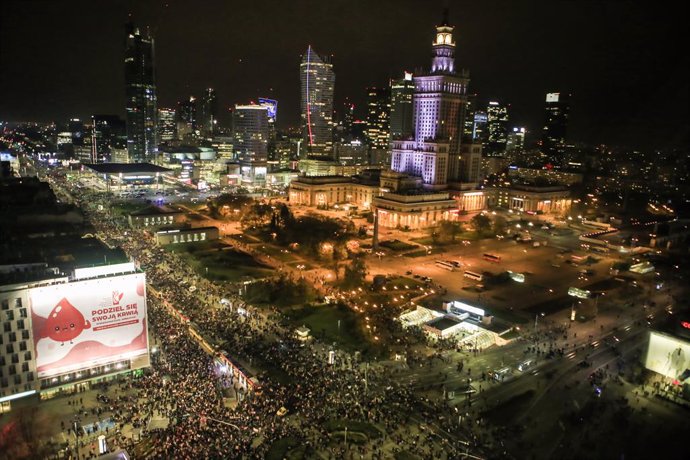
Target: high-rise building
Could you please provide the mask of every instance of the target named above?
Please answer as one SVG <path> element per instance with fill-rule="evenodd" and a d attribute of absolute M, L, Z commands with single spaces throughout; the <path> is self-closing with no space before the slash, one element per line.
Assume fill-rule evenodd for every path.
<path fill-rule="evenodd" d="M 241 167 L 243 181 L 252 183 L 265 182 L 267 168 L 269 133 L 269 124 L 268 107 L 261 105 L 250 104 L 252 105 L 236 105 L 233 112 L 233 118 L 234 148 Z"/>
<path fill-rule="evenodd" d="M 160 108 L 158 111 L 158 139 L 162 142 L 169 142 L 174 140 L 177 138 L 176 113 L 176 109 L 166 108 Z"/>
<path fill-rule="evenodd" d="M 487 124 L 488 134 L 486 146 L 486 156 L 501 156 L 505 153 L 508 133 L 508 107 L 496 101 L 490 101 L 487 108 Z"/>
<path fill-rule="evenodd" d="M 301 89 L 301 122 L 304 142 L 302 147 L 306 150 L 308 159 L 332 161 L 333 141 L 333 106 L 335 75 L 332 64 L 327 57 L 320 56 L 309 46 L 300 63 Z"/>
<path fill-rule="evenodd" d="M 406 139 L 413 136 L 412 113 L 414 89 L 413 74 L 405 71 L 403 79 L 394 80 L 391 85 L 390 133 L 390 140 L 401 139 Z"/>
<path fill-rule="evenodd" d="M 155 79 L 154 50 L 154 40 L 148 33 L 144 36 L 131 22 L 127 25 L 126 36 L 125 65 L 126 97 L 127 149 L 131 162 L 142 162 L 154 160 L 157 152 L 156 126 L 156 107 L 157 101 Z"/>
<path fill-rule="evenodd" d="M 475 114 L 478 110 L 477 103 L 477 94 L 467 95 L 466 103 L 464 107 L 463 126 L 462 143 L 473 142 L 474 138 L 474 120 Z"/>
<path fill-rule="evenodd" d="M 525 142 L 526 128 L 522 127 L 513 127 L 511 131 L 508 135 L 506 147 L 506 152 L 524 151 Z"/>
<path fill-rule="evenodd" d="M 111 161 L 110 154 L 112 149 L 123 149 L 126 145 L 126 124 L 121 118 L 115 115 L 92 115 L 92 161 L 98 163 Z"/>
<path fill-rule="evenodd" d="M 488 119 L 486 111 L 476 111 L 473 113 L 472 132 L 472 141 L 480 143 L 485 146 L 488 141 L 488 130 L 487 125 Z"/>
<path fill-rule="evenodd" d="M 199 119 L 198 119 L 201 135 L 205 137 L 212 137 L 216 128 L 218 117 L 218 108 L 216 92 L 213 88 L 206 88 L 201 99 Z"/>
<path fill-rule="evenodd" d="M 189 99 L 178 102 L 177 115 L 177 131 L 178 139 L 183 140 L 196 136 L 197 127 L 197 105 L 195 96 L 190 96 Z"/>
<path fill-rule="evenodd" d="M 570 94 L 562 93 L 549 93 L 546 95 L 545 108 L 545 119 L 542 136 L 542 151 L 553 160 L 564 152 L 567 129 L 567 124 L 570 107 Z"/>
<path fill-rule="evenodd" d="M 414 141 L 394 141 L 390 168 L 394 171 L 420 177 L 424 187 L 430 189 L 444 189 L 448 182 L 461 180 L 460 167 L 460 144 L 462 135 L 464 108 L 469 80 L 469 73 L 465 71 L 457 72 L 455 64 L 455 44 L 453 40 L 454 27 L 449 24 L 446 14 L 441 25 L 436 27 L 436 37 L 432 45 L 433 53 L 431 71 L 425 75 L 417 75 L 413 77 L 415 87 L 413 101 Z"/>
<path fill-rule="evenodd" d="M 376 88 L 372 87 L 367 89 L 367 140 L 371 149 L 388 149 L 390 133 L 390 122 L 391 94 L 389 88 Z"/>

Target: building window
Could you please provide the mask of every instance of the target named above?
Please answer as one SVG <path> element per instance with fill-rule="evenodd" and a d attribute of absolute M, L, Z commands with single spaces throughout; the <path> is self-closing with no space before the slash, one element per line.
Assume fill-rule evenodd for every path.
<path fill-rule="evenodd" d="M 23 364 L 22 362 L 22 372 L 24 373 L 29 371 L 29 364 L 28 362 L 24 362 Z"/>
<path fill-rule="evenodd" d="M 11 330 L 11 324 L 8 320 L 7 322 L 4 322 L 3 326 L 4 332 L 10 332 Z"/>
<path fill-rule="evenodd" d="M 14 319 L 14 312 L 11 310 L 10 310 L 6 312 L 7 321 L 13 321 Z"/>
<path fill-rule="evenodd" d="M 14 378 L 14 384 L 16 385 L 20 385 L 21 383 L 21 375 L 17 374 Z"/>
<path fill-rule="evenodd" d="M 29 361 L 33 358 L 32 357 L 31 351 L 27 351 L 24 355 L 24 359 L 25 361 Z"/>
<path fill-rule="evenodd" d="M 17 353 L 13 353 L 11 357 L 11 360 L 13 364 L 18 364 L 19 362 L 19 355 Z"/>
<path fill-rule="evenodd" d="M 22 306 L 22 302 L 21 298 L 16 298 L 15 301 L 15 308 L 21 308 Z"/>
<path fill-rule="evenodd" d="M 11 354 L 14 353 L 14 349 L 13 344 L 7 344 L 6 347 L 6 352 L 7 354 Z"/>
<path fill-rule="evenodd" d="M 9 341 L 12 342 L 16 342 L 17 340 L 16 332 L 11 332 L 9 336 Z"/>
<path fill-rule="evenodd" d="M 8 299 L 3 299 L 1 302 L 1 309 L 4 310 L 8 310 L 9 308 L 9 303 Z"/>
<path fill-rule="evenodd" d="M 10 365 L 8 369 L 9 373 L 9 375 L 15 375 L 16 373 L 16 367 L 14 365 Z"/>
<path fill-rule="evenodd" d="M 27 380 L 28 382 L 32 382 L 34 379 L 34 377 L 33 372 L 30 372 L 27 376 Z"/>
<path fill-rule="evenodd" d="M 25 351 L 27 350 L 27 346 L 25 341 L 21 341 L 23 342 L 20 342 L 20 351 Z"/>

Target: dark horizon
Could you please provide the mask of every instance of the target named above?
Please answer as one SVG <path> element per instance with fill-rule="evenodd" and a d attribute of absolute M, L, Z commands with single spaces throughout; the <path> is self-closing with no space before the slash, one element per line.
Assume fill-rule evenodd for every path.
<path fill-rule="evenodd" d="M 125 92 L 123 63 L 125 26 L 131 12 L 138 28 L 150 28 L 156 42 L 156 76 L 159 107 L 170 107 L 190 95 L 200 96 L 206 86 L 217 90 L 222 124 L 228 123 L 227 107 L 264 96 L 279 100 L 278 123 L 282 128 L 299 124 L 299 65 L 301 53 L 311 44 L 318 53 L 332 55 L 336 75 L 335 110 L 348 98 L 358 106 L 357 117 L 364 117 L 365 87 L 386 85 L 390 78 L 399 78 L 403 71 L 429 67 L 434 27 L 441 19 L 444 2 L 397 1 L 387 0 L 369 4 L 341 1 L 324 3 L 299 1 L 286 5 L 273 0 L 251 5 L 211 1 L 191 7 L 185 2 L 171 1 L 167 3 L 116 1 L 106 4 L 78 1 L 69 4 L 35 1 L 8 1 L 0 18 L 0 56 L 6 65 L 0 76 L 0 117 L 9 121 L 65 121 L 73 117 L 86 118 L 102 112 L 124 116 Z M 688 34 L 679 16 L 669 9 L 614 1 L 583 3 L 562 1 L 524 4 L 496 2 L 480 5 L 469 2 L 450 2 L 450 22 L 454 25 L 458 67 L 471 71 L 470 92 L 479 94 L 479 101 L 497 100 L 510 105 L 510 126 L 525 126 L 536 136 L 542 128 L 544 97 L 547 92 L 569 92 L 573 94 L 568 138 L 570 142 L 605 143 L 645 149 L 687 146 L 688 138 L 688 86 L 683 58 L 675 50 Z"/>

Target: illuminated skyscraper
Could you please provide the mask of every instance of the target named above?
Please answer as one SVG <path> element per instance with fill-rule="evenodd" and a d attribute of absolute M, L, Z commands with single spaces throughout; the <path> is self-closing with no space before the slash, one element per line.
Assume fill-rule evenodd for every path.
<path fill-rule="evenodd" d="M 111 149 L 114 148 L 121 149 L 126 147 L 126 124 L 119 116 L 113 115 L 92 115 L 92 162 L 97 163 L 112 161 L 110 157 Z"/>
<path fill-rule="evenodd" d="M 465 71 L 458 72 L 455 65 L 455 44 L 453 40 L 453 25 L 448 25 L 447 11 L 441 25 L 436 27 L 436 35 L 432 46 L 433 54 L 431 70 L 428 74 L 414 76 L 413 114 L 414 134 L 414 141 L 393 141 L 391 170 L 421 177 L 423 186 L 430 189 L 444 189 L 449 181 L 457 181 L 461 180 L 460 167 L 461 154 L 460 143 L 462 137 L 464 108 L 469 80 L 469 73 Z"/>
<path fill-rule="evenodd" d="M 268 106 L 252 104 L 250 105 L 236 105 L 233 114 L 233 133 L 236 156 L 240 162 L 244 182 L 264 182 L 266 174 L 268 155 L 269 125 Z"/>
<path fill-rule="evenodd" d="M 197 121 L 197 107 L 196 98 L 190 95 L 189 99 L 178 102 L 177 115 L 177 135 L 180 140 L 188 139 L 195 136 L 198 128 Z"/>
<path fill-rule="evenodd" d="M 390 133 L 391 140 L 398 139 L 405 139 L 413 136 L 412 114 L 414 87 L 413 74 L 405 71 L 403 79 L 394 80 L 391 85 Z"/>
<path fill-rule="evenodd" d="M 216 126 L 218 117 L 217 98 L 215 90 L 212 88 L 206 88 L 201 99 L 199 119 L 198 119 L 201 135 L 205 137 L 212 137 Z"/>
<path fill-rule="evenodd" d="M 332 64 L 328 58 L 320 56 L 309 46 L 302 58 L 300 66 L 301 88 L 301 120 L 304 144 L 309 159 L 320 160 L 332 160 L 333 144 L 333 104 L 335 77 Z"/>
<path fill-rule="evenodd" d="M 544 153 L 553 159 L 561 155 L 564 151 L 567 129 L 567 124 L 570 106 L 570 94 L 562 93 L 549 93 L 546 95 L 545 108 L 545 119 L 542 136 L 542 149 Z"/>
<path fill-rule="evenodd" d="M 487 124 L 488 134 L 485 152 L 487 156 L 501 156 L 505 153 L 508 134 L 508 107 L 496 101 L 490 101 L 487 110 Z"/>
<path fill-rule="evenodd" d="M 135 162 L 153 161 L 157 152 L 156 119 L 156 96 L 154 54 L 154 39 L 147 34 L 143 35 L 130 21 L 126 29 L 125 69 L 126 93 L 126 100 L 127 148 L 130 161 Z"/>
<path fill-rule="evenodd" d="M 512 152 L 517 151 L 519 152 L 524 150 L 525 142 L 526 128 L 522 127 L 513 127 L 511 132 L 509 134 L 507 139 L 506 152 Z"/>
<path fill-rule="evenodd" d="M 371 149 L 388 149 L 390 124 L 390 102 L 391 94 L 388 88 L 372 88 L 367 88 L 367 139 Z"/>
<path fill-rule="evenodd" d="M 176 113 L 175 109 L 165 108 L 160 108 L 158 111 L 158 139 L 162 142 L 169 142 L 175 140 L 177 132 L 176 127 Z"/>

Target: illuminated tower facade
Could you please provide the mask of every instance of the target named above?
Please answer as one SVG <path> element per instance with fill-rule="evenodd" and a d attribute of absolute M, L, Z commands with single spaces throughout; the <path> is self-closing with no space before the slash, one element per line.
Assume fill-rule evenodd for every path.
<path fill-rule="evenodd" d="M 199 119 L 199 128 L 203 137 L 212 137 L 216 128 L 218 117 L 218 108 L 216 91 L 212 88 L 206 88 L 201 99 Z"/>
<path fill-rule="evenodd" d="M 127 148 L 130 161 L 135 162 L 153 161 L 157 152 L 157 128 L 156 119 L 157 111 L 156 107 L 157 101 L 155 79 L 154 54 L 154 40 L 148 34 L 144 35 L 130 22 L 126 31 L 125 67 L 126 95 L 126 110 Z"/>
<path fill-rule="evenodd" d="M 461 153 L 460 146 L 463 128 L 463 119 L 469 81 L 469 73 L 465 71 L 458 72 L 455 63 L 455 43 L 453 39 L 454 27 L 448 23 L 447 11 L 441 25 L 436 27 L 435 39 L 432 45 L 433 56 L 430 73 L 423 75 L 416 75 L 412 78 L 414 83 L 413 106 L 413 140 L 402 140 L 393 142 L 391 165 L 393 171 L 421 177 L 423 187 L 430 189 L 444 189 L 448 182 L 460 181 Z"/>
<path fill-rule="evenodd" d="M 391 96 L 389 88 L 376 88 L 372 87 L 367 89 L 367 139 L 371 149 L 388 149 L 390 125 L 390 102 Z"/>
<path fill-rule="evenodd" d="M 563 155 L 565 144 L 570 106 L 570 94 L 564 93 L 549 93 L 546 95 L 545 108 L 545 120 L 542 135 L 542 150 L 552 161 Z"/>
<path fill-rule="evenodd" d="M 302 58 L 300 66 L 301 92 L 301 117 L 303 144 L 307 151 L 307 158 L 314 160 L 332 160 L 333 144 L 333 106 L 335 75 L 332 64 L 328 58 L 318 55 L 310 45 Z"/>
<path fill-rule="evenodd" d="M 391 140 L 402 139 L 407 139 L 413 135 L 412 112 L 414 89 L 413 74 L 405 71 L 403 79 L 394 80 L 391 85 L 391 102 L 390 125 L 390 134 Z"/>
<path fill-rule="evenodd" d="M 508 108 L 506 105 L 496 101 L 490 101 L 486 110 L 487 118 L 488 139 L 486 146 L 486 156 L 501 156 L 505 153 L 506 149 L 508 133 L 508 120 L 509 122 Z"/>

